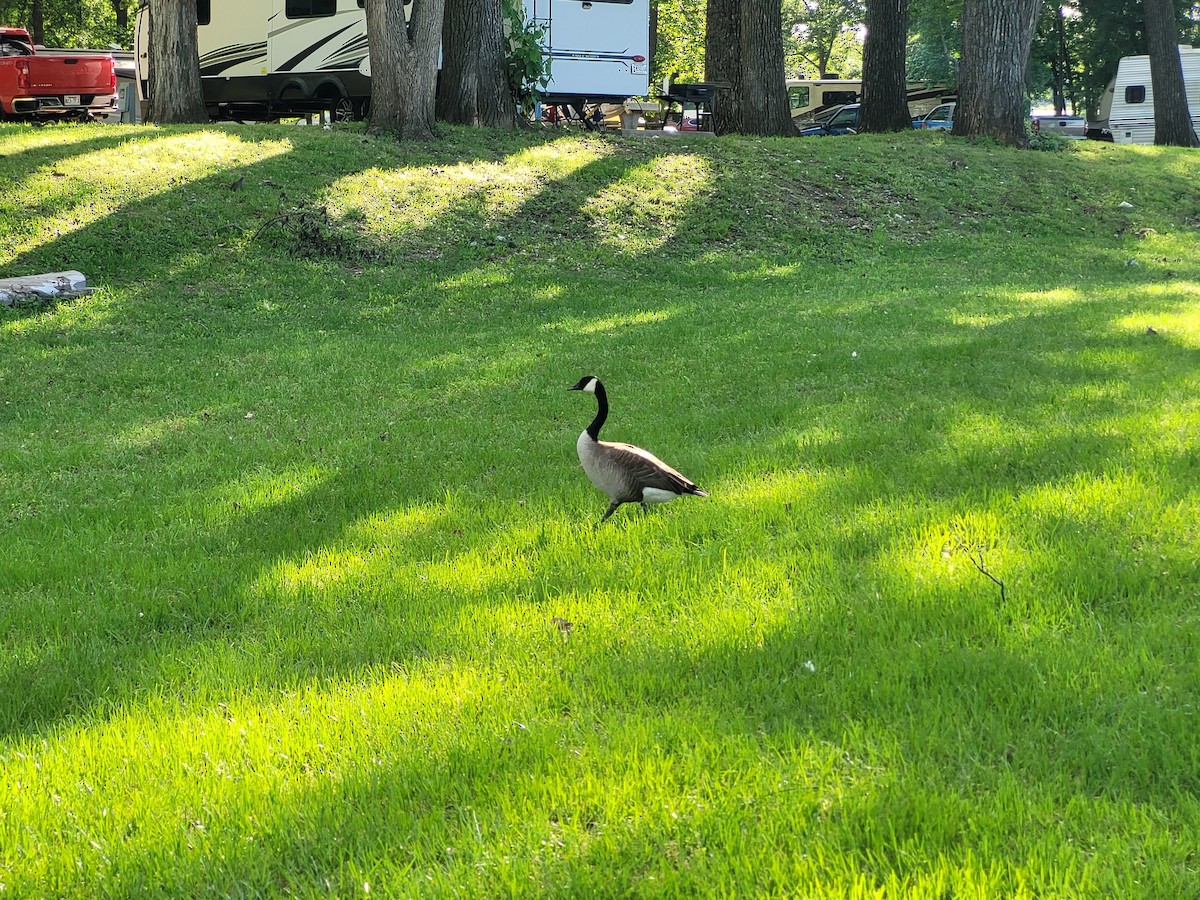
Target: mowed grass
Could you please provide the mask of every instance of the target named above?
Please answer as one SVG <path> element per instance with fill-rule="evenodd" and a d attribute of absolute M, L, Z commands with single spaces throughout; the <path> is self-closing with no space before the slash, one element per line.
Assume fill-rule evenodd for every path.
<path fill-rule="evenodd" d="M 639 140 L 550 132 L 507 137 L 456 130 L 430 146 L 400 146 L 352 128 L 0 127 L 0 277 L 78 267 L 99 290 L 49 309 L 0 312 L 0 894 L 19 897 L 340 896 L 1193 896 L 1200 892 L 1200 575 L 1197 568 L 1200 456 L 1200 154 L 1085 144 L 1057 153 L 1016 152 L 928 133 L 821 140 Z M 628 506 L 597 531 L 605 500 L 579 470 L 573 442 L 595 412 L 592 398 L 565 390 L 585 373 L 603 378 L 614 406 L 604 436 L 649 447 L 711 492 L 639 514 Z"/>

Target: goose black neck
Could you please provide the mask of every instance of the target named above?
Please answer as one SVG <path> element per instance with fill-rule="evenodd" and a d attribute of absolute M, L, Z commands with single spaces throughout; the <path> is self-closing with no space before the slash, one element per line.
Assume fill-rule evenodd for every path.
<path fill-rule="evenodd" d="M 609 408 L 606 393 L 602 384 L 598 380 L 595 385 L 595 394 L 598 405 L 597 414 L 586 430 L 589 436 L 594 440 L 598 440 L 600 431 L 607 417 Z"/>

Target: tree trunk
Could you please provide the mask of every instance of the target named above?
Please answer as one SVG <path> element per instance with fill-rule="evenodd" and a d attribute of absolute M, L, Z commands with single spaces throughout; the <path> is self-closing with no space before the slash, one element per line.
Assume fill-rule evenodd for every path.
<path fill-rule="evenodd" d="M 741 81 L 741 19 L 738 0 L 708 0 L 706 15 L 705 80 L 729 85 L 729 87 L 718 91 L 714 105 L 714 131 L 718 134 L 738 133 L 742 130 Z"/>
<path fill-rule="evenodd" d="M 44 10 L 42 0 L 31 0 L 29 18 L 30 23 L 29 28 L 34 45 L 45 45 L 45 27 Z"/>
<path fill-rule="evenodd" d="M 791 118 L 787 94 L 782 33 L 781 6 L 779 0 L 741 0 L 740 44 L 741 134 L 794 136 L 796 130 Z"/>
<path fill-rule="evenodd" d="M 736 133 L 766 135 L 795 135 L 787 94 L 783 50 L 781 8 L 779 0 L 708 0 L 706 23 L 706 80 L 731 86 L 719 91 L 714 106 L 714 131 L 719 134 Z"/>
<path fill-rule="evenodd" d="M 124 31 L 128 24 L 128 16 L 129 8 L 126 0 L 111 0 L 117 28 Z"/>
<path fill-rule="evenodd" d="M 1055 35 L 1057 48 L 1053 70 L 1053 99 L 1056 115 L 1061 116 L 1066 113 L 1067 88 L 1070 78 L 1070 60 L 1068 52 L 1065 28 L 1065 15 L 1062 5 L 1055 8 Z"/>
<path fill-rule="evenodd" d="M 435 123 L 437 69 L 445 0 L 413 0 L 411 20 L 406 23 L 403 0 L 366 0 L 366 16 L 370 53 L 372 95 L 369 130 L 374 134 L 389 133 L 401 140 L 426 140 L 435 137 Z"/>
<path fill-rule="evenodd" d="M 651 0 L 650 7 L 649 34 L 650 38 L 649 51 L 649 57 L 651 64 L 651 69 L 652 73 L 659 74 L 657 54 L 658 50 L 658 36 L 659 4 L 658 0 Z"/>
<path fill-rule="evenodd" d="M 443 29 L 441 76 L 437 87 L 436 110 L 439 119 L 455 124 L 511 129 L 516 125 L 516 106 L 507 79 L 502 0 L 445 0 L 445 19 Z"/>
<path fill-rule="evenodd" d="M 965 0 L 962 17 L 962 55 L 959 73 L 959 97 L 953 129 L 955 135 L 990 137 L 1010 146 L 1027 147 L 1026 116 L 1026 72 L 1042 0 Z"/>
<path fill-rule="evenodd" d="M 149 71 L 150 119 L 160 124 L 208 122 L 208 118 L 203 97 L 198 52 L 196 3 L 176 0 L 149 0 Z"/>
<path fill-rule="evenodd" d="M 863 132 L 892 132 L 911 129 L 911 118 L 907 101 L 906 57 L 908 0 L 867 0 L 865 20 L 867 32 L 863 50 L 863 63 L 861 125 Z"/>
<path fill-rule="evenodd" d="M 1170 0 L 1143 0 L 1151 76 L 1152 97 L 1155 120 L 1155 144 L 1188 147 L 1200 146 L 1189 109 L 1178 44 L 1180 36 L 1174 3 Z"/>

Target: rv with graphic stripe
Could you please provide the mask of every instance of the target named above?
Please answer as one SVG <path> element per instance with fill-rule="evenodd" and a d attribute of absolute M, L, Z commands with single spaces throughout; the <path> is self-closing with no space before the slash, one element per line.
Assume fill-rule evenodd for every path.
<path fill-rule="evenodd" d="M 334 119 L 360 118 L 367 112 L 370 96 L 370 70 L 364 0 L 197 0 L 198 44 L 204 98 L 212 118 L 266 119 L 328 111 Z M 546 34 L 543 53 L 550 61 L 550 82 L 545 91 L 548 102 L 621 100 L 649 92 L 649 0 L 524 0 L 526 17 Z M 135 41 L 141 98 L 149 102 L 152 85 L 148 57 L 150 20 L 148 0 L 140 0 Z"/>

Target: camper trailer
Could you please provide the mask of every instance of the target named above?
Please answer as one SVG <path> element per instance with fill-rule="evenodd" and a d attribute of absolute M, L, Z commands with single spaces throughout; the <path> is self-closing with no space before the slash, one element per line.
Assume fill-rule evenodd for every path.
<path fill-rule="evenodd" d="M 1098 122 L 1089 124 L 1087 132 L 1089 137 L 1119 143 L 1152 145 L 1155 137 L 1155 118 L 1149 56 L 1125 56 L 1119 62 L 1116 76 L 1111 80 L 1100 102 Z M 1200 120 L 1200 50 L 1182 44 L 1179 49 L 1188 103 L 1194 127 Z"/>
<path fill-rule="evenodd" d="M 355 118 L 364 115 L 370 98 L 370 74 L 364 0 L 197 0 L 198 44 L 204 97 L 212 117 L 252 119 L 330 111 L 334 118 Z M 545 91 L 556 102 L 626 98 L 647 93 L 649 74 L 649 0 L 524 0 L 527 17 L 546 31 L 544 53 L 550 60 L 550 82 Z M 148 101 L 153 85 L 149 65 L 149 0 L 140 0 L 135 41 L 141 97 Z"/>

